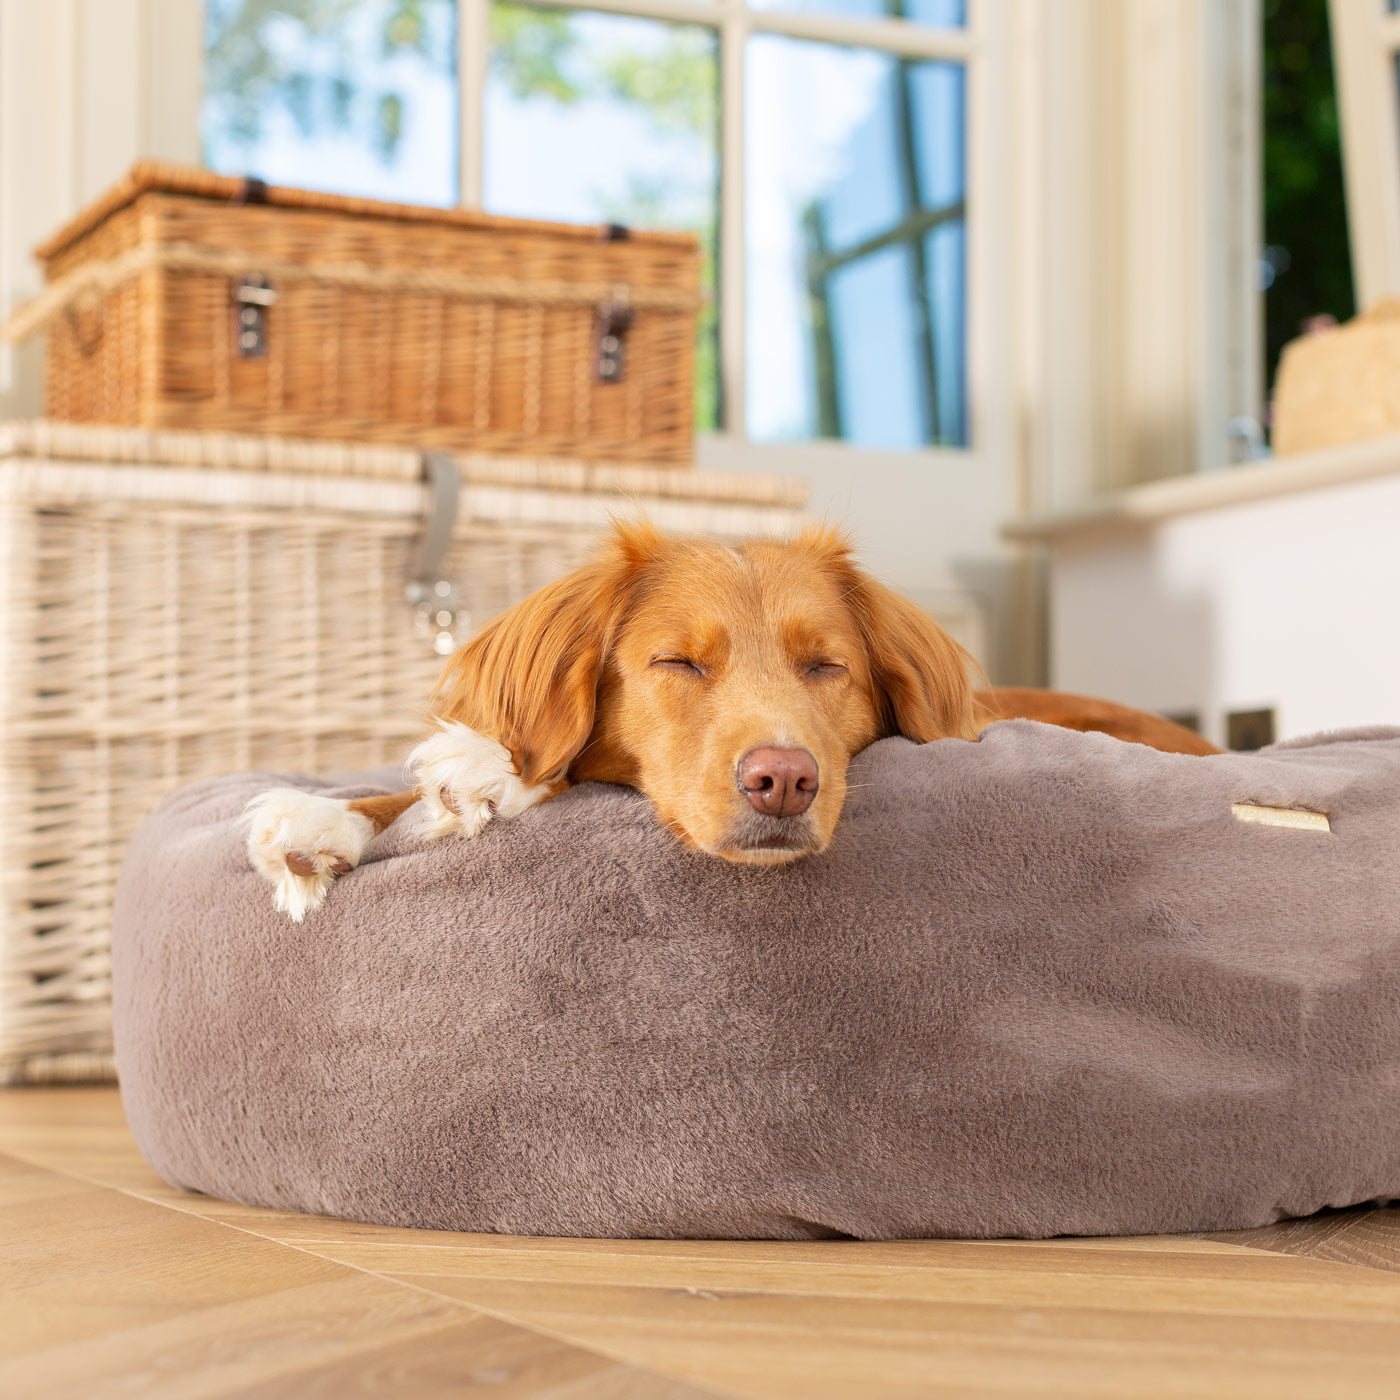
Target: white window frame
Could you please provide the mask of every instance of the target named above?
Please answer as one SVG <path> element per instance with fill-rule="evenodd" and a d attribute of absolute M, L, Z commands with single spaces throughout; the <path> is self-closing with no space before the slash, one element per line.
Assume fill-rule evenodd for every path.
<path fill-rule="evenodd" d="M 717 34 L 720 96 L 719 168 L 720 364 L 725 424 L 722 437 L 747 443 L 746 384 L 745 175 L 745 51 L 750 36 L 768 34 L 878 51 L 907 58 L 958 62 L 967 67 L 967 267 L 985 267 L 995 261 L 986 240 L 991 228 L 978 204 L 994 173 L 977 159 L 983 151 L 975 136 L 982 126 L 979 98 L 986 83 L 983 69 L 1006 0 L 972 0 L 967 27 L 937 27 L 904 20 L 851 18 L 827 14 L 756 10 L 742 0 L 517 0 L 535 8 L 591 11 L 705 27 Z M 489 48 L 490 0 L 458 0 L 459 200 L 465 207 L 483 207 L 483 115 Z M 970 430 L 974 450 L 987 420 L 988 405 L 980 402 L 983 383 L 977 352 L 982 348 L 983 303 L 969 285 L 964 349 Z M 920 454 L 966 456 L 968 448 L 916 448 Z"/>
<path fill-rule="evenodd" d="M 1358 309 L 1365 309 L 1383 296 L 1400 294 L 1400 96 L 1397 92 L 1396 59 L 1400 52 L 1400 13 L 1390 13 L 1384 0 L 1328 0 L 1343 152 L 1344 176 L 1353 278 Z"/>

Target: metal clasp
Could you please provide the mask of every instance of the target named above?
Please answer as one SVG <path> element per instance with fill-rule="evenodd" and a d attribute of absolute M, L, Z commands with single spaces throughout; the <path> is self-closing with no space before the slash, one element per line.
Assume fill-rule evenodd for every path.
<path fill-rule="evenodd" d="M 431 452 L 423 454 L 423 474 L 431 489 L 425 511 L 424 530 L 414 574 L 405 587 L 405 601 L 414 608 L 414 636 L 428 643 L 439 657 L 453 653 L 470 628 L 472 614 L 460 604 L 453 582 L 442 576 L 444 560 L 454 532 L 460 496 L 460 474 L 451 455 Z"/>
<path fill-rule="evenodd" d="M 595 328 L 595 369 L 597 381 L 604 383 L 620 382 L 623 378 L 625 370 L 626 336 L 632 325 L 634 316 L 628 287 L 623 283 L 614 287 L 610 300 L 601 303 L 596 307 Z"/>
<path fill-rule="evenodd" d="M 405 600 L 414 607 L 413 629 L 415 638 L 428 643 L 437 656 L 448 656 L 458 648 L 459 630 L 463 631 L 470 626 L 470 613 L 460 606 L 454 586 L 450 580 L 439 579 L 430 583 L 420 580 L 411 580 L 405 587 Z"/>
<path fill-rule="evenodd" d="M 264 357 L 267 353 L 267 310 L 278 302 L 278 294 L 265 277 L 255 274 L 248 274 L 233 283 L 231 295 L 234 306 L 234 338 L 236 352 L 239 358 Z"/>

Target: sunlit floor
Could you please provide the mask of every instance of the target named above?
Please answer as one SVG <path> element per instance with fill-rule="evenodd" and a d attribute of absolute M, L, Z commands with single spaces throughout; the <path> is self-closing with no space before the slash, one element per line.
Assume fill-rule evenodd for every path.
<path fill-rule="evenodd" d="M 138 1157 L 113 1089 L 0 1090 L 0 1394 L 17 1397 L 156 1397 L 543 1396 L 582 1400 L 702 1397 L 1244 1397 L 1354 1400 L 1400 1394 L 1400 1209 L 1353 1211 L 1231 1236 L 1042 1242 L 758 1243 L 563 1240 L 408 1231 L 254 1209 L 172 1191 Z"/>

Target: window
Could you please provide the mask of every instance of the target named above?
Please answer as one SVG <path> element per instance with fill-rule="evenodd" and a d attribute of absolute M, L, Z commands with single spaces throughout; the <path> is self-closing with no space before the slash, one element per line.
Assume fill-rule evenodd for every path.
<path fill-rule="evenodd" d="M 492 213 L 575 222 L 607 222 L 697 232 L 703 248 L 702 278 L 708 301 L 701 317 L 696 364 L 696 424 L 701 431 L 714 429 L 720 421 L 716 263 L 719 233 L 719 54 L 714 29 L 623 15 L 492 4 L 482 114 L 482 207 Z"/>
<path fill-rule="evenodd" d="M 349 4 L 325 0 L 288 0 L 270 5 L 253 0 L 205 0 L 206 48 L 201 134 L 205 164 L 222 173 L 255 174 L 271 182 L 399 202 L 451 206 L 458 202 L 455 0 L 356 0 Z"/>
<path fill-rule="evenodd" d="M 969 444 L 968 307 L 967 63 L 979 44 L 963 0 L 606 0 L 606 12 L 547 0 L 207 0 L 202 138 L 205 162 L 217 170 L 355 194 L 444 205 L 477 204 L 495 214 L 693 230 L 702 240 L 707 301 L 697 354 L 697 426 L 762 443 L 832 438 L 877 448 L 962 447 Z"/>
<path fill-rule="evenodd" d="M 746 57 L 746 396 L 749 435 L 758 440 L 813 437 L 848 438 L 871 446 L 960 445 L 965 441 L 962 378 L 964 252 L 963 69 L 955 63 L 914 61 L 886 53 L 759 33 L 750 40 Z"/>
<path fill-rule="evenodd" d="M 1363 309 L 1387 294 L 1400 294 L 1400 0 L 1329 0 L 1340 111 L 1349 229 L 1357 305 Z"/>
<path fill-rule="evenodd" d="M 1334 72 L 1325 0 L 1267 0 L 1262 8 L 1263 184 L 1263 253 L 1258 270 L 1264 294 L 1266 358 L 1264 383 L 1272 386 L 1283 347 L 1306 329 L 1324 324 L 1323 318 L 1348 320 L 1355 312 Z"/>

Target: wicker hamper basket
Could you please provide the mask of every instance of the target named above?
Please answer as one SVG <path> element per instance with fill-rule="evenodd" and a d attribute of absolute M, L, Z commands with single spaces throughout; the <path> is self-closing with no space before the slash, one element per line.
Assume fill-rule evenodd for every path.
<path fill-rule="evenodd" d="M 692 458 L 693 363 L 699 254 L 695 237 L 494 218 L 468 211 L 410 207 L 270 186 L 181 167 L 142 162 L 125 180 L 38 249 L 50 285 L 10 321 L 12 339 L 47 327 L 46 411 L 52 419 L 169 428 L 253 432 L 621 462 L 688 465 Z"/>
<path fill-rule="evenodd" d="M 0 1082 L 90 1078 L 109 1074 L 108 912 L 127 836 L 164 792 L 201 777 L 244 768 L 325 772 L 395 760 L 414 741 L 441 659 L 415 631 L 403 588 L 422 533 L 426 489 L 416 452 L 50 424 L 0 426 L 0 898 Z M 445 571 L 477 624 L 575 564 L 590 549 L 610 511 L 639 504 L 661 527 L 730 536 L 785 532 L 800 520 L 801 487 L 781 480 L 461 456 L 462 495 Z"/>
<path fill-rule="evenodd" d="M 1400 433 L 1400 298 L 1390 297 L 1377 302 L 1341 326 L 1297 338 L 1284 347 L 1275 384 L 1272 443 L 1276 453 L 1285 454 L 1315 450 L 1338 444 Z"/>

